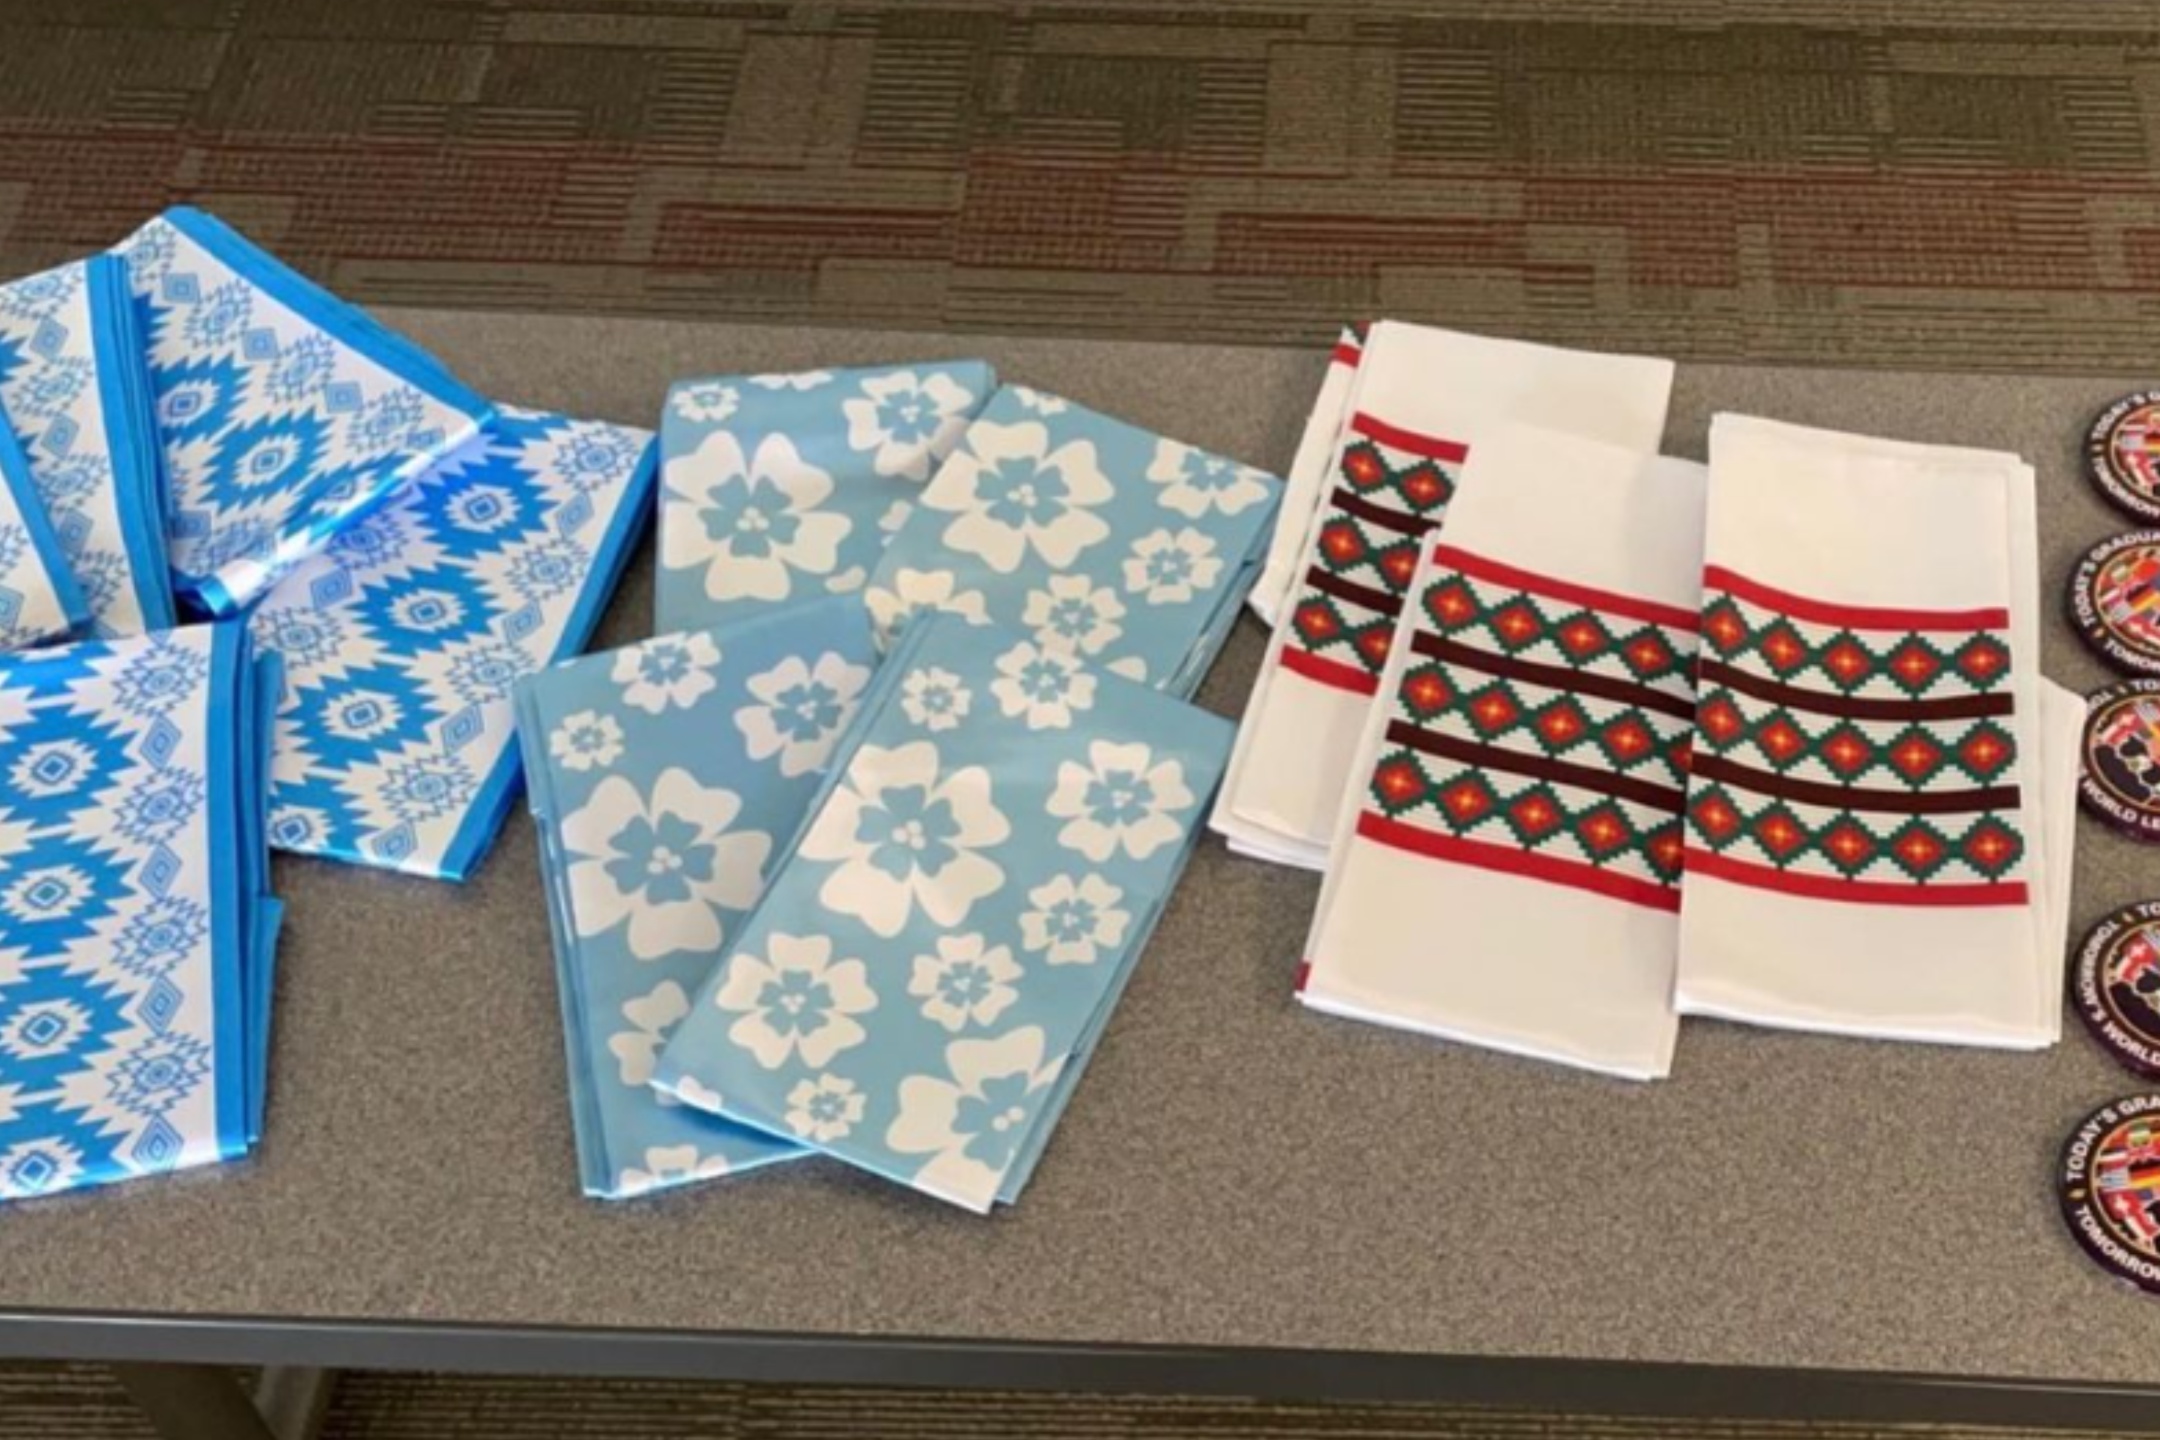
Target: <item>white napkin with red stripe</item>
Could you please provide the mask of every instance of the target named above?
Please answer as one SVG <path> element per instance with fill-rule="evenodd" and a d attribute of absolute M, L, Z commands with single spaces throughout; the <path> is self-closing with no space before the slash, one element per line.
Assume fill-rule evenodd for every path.
<path fill-rule="evenodd" d="M 1678 863 L 1701 548 L 1705 467 L 1525 426 L 1488 430 L 1467 463 L 1443 536 L 1428 541 L 1377 697 L 1366 718 L 1300 980 L 1300 999 L 1314 1009 L 1643 1080 L 1668 1073 L 1677 1025 L 1670 998 L 1681 897 Z"/>
<path fill-rule="evenodd" d="M 2070 840 L 2070 709 L 2040 681 L 2036 528 L 2032 470 L 2014 455 L 1883 441 L 1722 414 L 1712 423 L 1701 674 L 1676 1001 L 1681 1012 L 1849 1034 L 2018 1048 L 2045 1046 L 2056 1038 Z"/>
<path fill-rule="evenodd" d="M 1388 642 L 1423 543 L 1445 515 L 1463 461 L 1483 435 L 1514 419 L 1652 454 L 1662 433 L 1673 372 L 1671 361 L 1565 350 L 1392 322 L 1374 325 L 1352 378 L 1325 494 L 1317 498 L 1292 583 L 1279 605 L 1274 634 L 1248 704 L 1232 765 L 1210 821 L 1240 851 L 1318 870 L 1325 864 L 1328 838 L 1351 768 L 1361 724 L 1386 662 Z"/>
<path fill-rule="evenodd" d="M 1273 537 L 1261 574 L 1247 598 L 1251 609 L 1272 627 L 1296 579 L 1313 518 L 1326 491 L 1326 479 L 1332 465 L 1364 345 L 1362 329 L 1346 325 L 1339 336 L 1289 470 Z"/>

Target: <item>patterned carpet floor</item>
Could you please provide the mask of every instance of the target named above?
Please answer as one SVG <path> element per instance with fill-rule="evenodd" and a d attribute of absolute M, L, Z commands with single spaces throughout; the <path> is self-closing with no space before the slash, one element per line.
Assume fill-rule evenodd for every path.
<path fill-rule="evenodd" d="M 103 246 L 177 198 L 204 203 L 364 302 L 691 315 L 760 321 L 1323 344 L 1343 318 L 1379 314 L 1694 358 L 2069 372 L 2148 367 L 2160 311 L 2160 11 L 2148 0 L 1645 0 L 1252 0 L 1204 5 L 1036 0 L 4 0 L 0 19 L 0 275 Z M 347 1378 L 326 1432 L 333 1440 L 704 1437 L 1393 1437 L 1945 1435 L 1860 1427 L 1634 1423 L 1492 1412 L 384 1375 Z M 96 1367 L 0 1366 L 0 1437 L 126 1437 L 150 1432 Z"/>
<path fill-rule="evenodd" d="M 1321 343 L 1343 318 L 1379 313 L 1701 358 L 2081 372 L 2146 365 L 2160 308 L 2160 11 L 2147 0 L 1653 0 L 1248 0 L 1188 5 L 1106 0 L 8 0 L 0 9 L 0 269 L 24 268 L 109 241 L 173 198 L 202 200 L 353 296 L 376 302 L 686 314 L 769 321 Z"/>
<path fill-rule="evenodd" d="M 340 1380 L 320 1440 L 1173 1440 L 1561 1440 L 2041 1440 L 2105 1440 L 2087 1431 L 1636 1419 L 1404 1405 L 1310 1405 L 1212 1400 L 733 1385 L 654 1381 L 587 1381 L 350 1374 Z M 0 1365 L 0 1440 L 155 1440 L 154 1433 L 103 1369 L 92 1366 Z"/>

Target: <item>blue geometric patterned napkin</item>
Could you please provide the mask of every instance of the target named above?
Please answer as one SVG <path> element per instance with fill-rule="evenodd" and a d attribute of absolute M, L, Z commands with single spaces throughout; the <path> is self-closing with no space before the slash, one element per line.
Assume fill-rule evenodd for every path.
<path fill-rule="evenodd" d="M 619 1198 L 797 1156 L 800 1146 L 678 1103 L 647 1088 L 656 1054 L 771 875 L 771 863 L 806 817 L 830 754 L 870 683 L 877 656 L 865 613 L 852 599 L 831 598 L 716 629 L 672 635 L 556 667 L 520 685 L 517 701 L 529 791 L 545 860 L 583 1189 L 595 1197 Z"/>
<path fill-rule="evenodd" d="M 1025 387 L 1007 385 L 996 393 L 926 488 L 876 567 L 865 596 L 882 635 L 890 637 L 909 614 L 932 608 L 1030 633 L 1036 641 L 1180 698 L 1190 694 L 1213 661 L 1264 558 L 1283 487 L 1275 477 Z"/>
<path fill-rule="evenodd" d="M 1013 634 L 938 615 L 907 627 L 838 751 L 807 826 L 660 1057 L 653 1083 L 665 1092 L 978 1212 L 1017 1198 L 1181 870 L 1232 741 L 1230 723 Z"/>
<path fill-rule="evenodd" d="M 0 286 L 0 405 L 19 440 L 65 561 L 83 594 L 94 635 L 108 638 L 172 627 L 175 619 L 166 549 L 164 487 L 137 314 L 123 262 L 101 254 Z"/>
<path fill-rule="evenodd" d="M 656 628 L 663 632 L 711 625 L 816 596 L 858 592 L 886 543 L 996 383 L 990 366 L 975 360 L 681 381 L 670 391 L 661 428 L 663 467 Z"/>
<path fill-rule="evenodd" d="M 69 569 L 36 488 L 28 460 L 10 426 L 0 422 L 0 651 L 12 651 L 65 636 L 88 624 L 88 606 Z"/>
<path fill-rule="evenodd" d="M 428 354 L 307 280 L 208 214 L 180 206 L 153 220 L 118 247 L 140 306 L 171 506 L 170 557 L 179 598 L 213 614 L 234 613 L 265 591 L 281 574 L 477 432 L 492 410 Z"/>
<path fill-rule="evenodd" d="M 24 1198 L 213 1162 L 242 1154 L 260 1132 L 277 905 L 268 895 L 263 825 L 267 693 L 275 689 L 275 658 L 255 656 L 244 625 L 228 622 L 0 657 L 0 990 L 0 1199 Z"/>
<path fill-rule="evenodd" d="M 649 431 L 506 406 L 476 443 L 443 461 L 286 577 L 252 615 L 257 642 L 286 660 L 285 689 L 277 721 L 270 839 L 277 848 L 461 881 L 486 853 L 515 795 L 514 682 L 584 648 L 649 513 L 655 461 Z"/>

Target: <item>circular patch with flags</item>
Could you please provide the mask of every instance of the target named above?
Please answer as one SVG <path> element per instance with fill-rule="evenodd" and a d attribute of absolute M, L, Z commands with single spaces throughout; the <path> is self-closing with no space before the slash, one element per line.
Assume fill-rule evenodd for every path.
<path fill-rule="evenodd" d="M 2160 675 L 2160 529 L 2121 533 L 2093 547 L 2071 574 L 2066 604 L 2072 624 L 2089 646 L 2120 669 L 2136 673 Z"/>
<path fill-rule="evenodd" d="M 2090 1256 L 2112 1275 L 2149 1292 L 2160 1293 L 2160 1093 L 2121 1098 L 2091 1113 L 2072 1133 L 2064 1147 L 2057 1175 L 2058 1197 L 2071 1232 Z"/>
<path fill-rule="evenodd" d="M 2160 520 L 2160 392 L 2140 392 L 2123 397 L 2102 410 L 2091 425 L 2085 445 L 2089 478 L 2102 495 L 2122 511 L 2144 520 Z"/>
<path fill-rule="evenodd" d="M 2129 905 L 2104 918 L 2088 932 L 2072 964 L 2070 981 L 2073 1006 L 2090 1031 L 2117 1060 L 2142 1077 L 2160 1078 L 2160 900 Z"/>
<path fill-rule="evenodd" d="M 2109 685 L 2090 695 L 2081 749 L 2080 800 L 2088 809 L 2133 838 L 2146 841 L 2160 841 L 2160 681 L 2139 679 Z"/>

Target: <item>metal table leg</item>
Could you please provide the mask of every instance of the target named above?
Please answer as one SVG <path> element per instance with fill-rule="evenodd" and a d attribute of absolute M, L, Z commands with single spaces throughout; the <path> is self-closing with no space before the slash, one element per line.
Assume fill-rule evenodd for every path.
<path fill-rule="evenodd" d="M 231 1370 L 208 1366 L 127 1363 L 113 1365 L 113 1373 L 164 1440 L 279 1440 Z"/>

